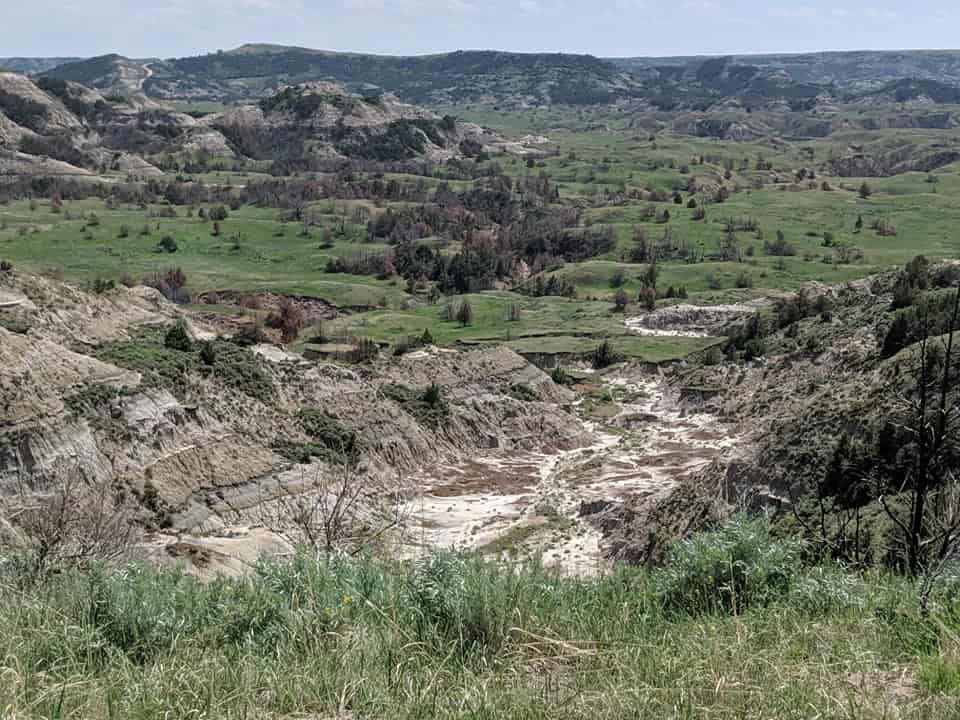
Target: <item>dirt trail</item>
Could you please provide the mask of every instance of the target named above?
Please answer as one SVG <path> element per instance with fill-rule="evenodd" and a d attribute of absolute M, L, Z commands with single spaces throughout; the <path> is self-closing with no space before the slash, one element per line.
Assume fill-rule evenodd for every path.
<path fill-rule="evenodd" d="M 600 379 L 613 401 L 613 410 L 603 422 L 584 420 L 595 441 L 588 447 L 549 454 L 519 453 L 508 456 L 493 452 L 458 465 L 437 467 L 412 479 L 423 492 L 410 503 L 410 553 L 415 555 L 432 546 L 477 549 L 509 558 L 539 553 L 546 563 L 559 565 L 567 574 L 595 574 L 605 567 L 599 533 L 579 517 L 580 504 L 670 491 L 685 474 L 703 466 L 735 444 L 733 432 L 710 414 L 686 414 L 662 380 L 649 375 L 625 375 L 621 372 Z"/>

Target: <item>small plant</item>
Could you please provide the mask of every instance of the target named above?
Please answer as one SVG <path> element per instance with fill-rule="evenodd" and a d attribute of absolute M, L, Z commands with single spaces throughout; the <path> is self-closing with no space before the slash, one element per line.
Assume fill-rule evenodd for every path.
<path fill-rule="evenodd" d="M 572 379 L 562 366 L 558 365 L 551 371 L 551 379 L 556 385 L 563 386 L 572 384 Z"/>
<path fill-rule="evenodd" d="M 623 355 L 614 348 L 608 339 L 604 339 L 592 354 L 591 359 L 592 366 L 596 369 L 602 369 L 623 361 Z"/>
<path fill-rule="evenodd" d="M 441 388 L 435 383 L 431 383 L 424 392 L 423 397 L 424 402 L 433 407 L 437 407 L 443 401 Z"/>
<path fill-rule="evenodd" d="M 114 289 L 116 286 L 115 280 L 108 278 L 98 277 L 94 279 L 92 286 L 92 291 L 98 295 L 102 294 Z"/>

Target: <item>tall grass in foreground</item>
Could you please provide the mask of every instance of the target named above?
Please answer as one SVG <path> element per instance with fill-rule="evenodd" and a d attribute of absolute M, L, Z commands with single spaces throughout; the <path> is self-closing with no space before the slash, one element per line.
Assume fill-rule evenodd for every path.
<path fill-rule="evenodd" d="M 414 564 L 301 554 L 287 561 L 262 564 L 250 578 L 202 583 L 176 572 L 141 568 L 63 574 L 19 589 L 10 583 L 0 590 L 0 717 L 102 718 L 604 718 L 951 718 L 960 716 L 960 609 L 949 589 L 939 593 L 928 617 L 918 613 L 916 589 L 907 580 L 879 574 L 851 575 L 833 567 L 802 567 L 794 548 L 775 542 L 760 523 L 737 520 L 732 526 L 678 545 L 664 570 L 652 571 L 623 567 L 600 579 L 567 579 L 535 563 L 516 570 L 441 552 Z"/>

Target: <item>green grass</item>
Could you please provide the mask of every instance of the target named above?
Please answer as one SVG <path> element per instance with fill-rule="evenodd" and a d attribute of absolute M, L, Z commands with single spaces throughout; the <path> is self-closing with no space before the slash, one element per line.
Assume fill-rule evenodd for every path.
<path fill-rule="evenodd" d="M 55 216 L 44 202 L 32 213 L 26 203 L 16 203 L 0 208 L 0 222 L 7 221 L 7 230 L 0 230 L 0 255 L 24 270 L 40 271 L 59 268 L 69 280 L 87 282 L 99 277 L 118 278 L 125 272 L 137 280 L 145 274 L 173 266 L 181 266 L 188 276 L 188 287 L 195 292 L 218 290 L 266 291 L 316 296 L 345 307 L 389 305 L 399 303 L 404 295 L 400 286 L 368 277 L 325 273 L 325 266 L 330 257 L 382 251 L 383 245 L 339 241 L 329 248 L 320 248 L 320 229 L 314 229 L 309 237 L 301 237 L 299 225 L 277 222 L 279 211 L 247 207 L 233 213 L 222 223 L 220 236 L 212 236 L 212 223 L 186 217 L 186 208 L 177 208 L 178 218 L 147 217 L 147 212 L 139 209 L 106 210 L 101 201 L 64 202 L 64 212 Z M 157 253 L 157 243 L 167 234 L 177 240 L 178 250 L 173 253 Z M 91 211 L 99 217 L 100 225 L 82 230 Z M 21 236 L 17 228 L 22 226 L 38 230 Z M 119 237 L 122 225 L 129 227 L 129 237 Z M 140 235 L 143 226 L 150 226 L 150 235 Z M 74 219 L 65 219 L 68 211 Z"/>
<path fill-rule="evenodd" d="M 575 301 L 556 297 L 530 298 L 513 293 L 492 291 L 441 300 L 438 304 L 425 304 L 408 311 L 376 311 L 330 323 L 331 328 L 348 335 L 362 335 L 384 343 L 391 343 L 410 335 L 418 337 L 428 329 L 437 344 L 505 344 L 522 353 L 559 353 L 586 354 L 592 352 L 603 339 L 609 337 L 622 352 L 631 357 L 653 362 L 676 359 L 711 345 L 717 340 L 698 338 L 650 338 L 628 334 L 623 323 L 624 315 L 613 312 L 610 302 Z M 468 301 L 473 309 L 473 322 L 467 326 L 443 318 L 445 308 L 448 303 L 456 307 Z M 511 305 L 518 305 L 521 309 L 519 321 L 507 321 Z"/>
<path fill-rule="evenodd" d="M 852 718 L 953 718 L 960 709 L 958 643 L 960 621 L 952 595 L 937 593 L 929 616 L 917 611 L 917 587 L 903 579 L 875 573 L 853 575 L 833 567 L 803 567 L 752 523 L 681 546 L 663 571 L 621 567 L 601 578 L 568 579 L 533 562 L 510 569 L 474 558 L 434 554 L 415 564 L 302 554 L 286 561 L 262 564 L 248 579 L 201 582 L 174 572 L 132 568 L 116 572 L 63 573 L 24 587 L 0 585 L 0 703 L 5 717 L 110 718 L 490 718 Z M 721 604 L 723 588 L 737 587 L 737 604 Z M 732 568 L 742 568 L 745 574 L 733 580 Z"/>

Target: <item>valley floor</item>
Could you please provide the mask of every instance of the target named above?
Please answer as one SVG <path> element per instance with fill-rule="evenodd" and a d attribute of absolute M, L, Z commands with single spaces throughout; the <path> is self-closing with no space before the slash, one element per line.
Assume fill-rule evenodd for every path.
<path fill-rule="evenodd" d="M 408 479 L 420 490 L 409 504 L 407 539 L 418 555 L 425 548 L 454 548 L 514 559 L 535 556 L 569 574 L 594 575 L 608 570 L 602 535 L 583 508 L 644 498 L 654 502 L 670 494 L 680 483 L 715 458 L 719 458 L 736 443 L 736 428 L 707 412 L 690 411 L 679 402 L 678 392 L 657 375 L 631 365 L 605 373 L 584 372 L 577 386 L 579 398 L 572 409 L 583 419 L 590 441 L 582 448 L 549 452 L 507 452 L 492 450 L 463 463 L 437 465 Z"/>

